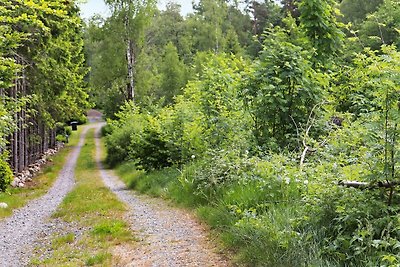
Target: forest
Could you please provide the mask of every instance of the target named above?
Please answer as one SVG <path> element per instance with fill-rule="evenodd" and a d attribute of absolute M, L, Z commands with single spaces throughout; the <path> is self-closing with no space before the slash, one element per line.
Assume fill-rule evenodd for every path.
<path fill-rule="evenodd" d="M 89 107 L 87 88 L 84 78 L 87 74 L 88 68 L 85 64 L 83 45 L 83 28 L 79 14 L 79 10 L 73 1 L 29 1 L 19 0 L 15 1 L 1 0 L 0 7 L 0 125 L 0 191 L 5 190 L 12 180 L 12 172 L 18 173 L 24 170 L 41 157 L 46 150 L 56 146 L 57 135 L 65 138 L 64 125 L 71 120 L 85 121 L 85 109 Z"/>
<path fill-rule="evenodd" d="M 400 266 L 400 163 L 400 0 L 289 0 L 275 1 L 201 0 L 193 4 L 193 12 L 182 17 L 179 5 L 172 2 L 160 11 L 155 0 L 104 0 L 112 12 L 109 17 L 95 16 L 86 21 L 79 19 L 79 9 L 74 1 L 2 0 L 0 12 L 0 190 L 6 190 L 19 163 L 18 159 L 36 153 L 53 138 L 62 139 L 65 125 L 72 120 L 85 121 L 83 114 L 87 108 L 94 107 L 104 112 L 107 122 L 102 131 L 107 149 L 106 163 L 121 175 L 130 176 L 131 186 L 144 193 L 168 199 L 196 211 L 199 217 L 210 226 L 237 262 L 251 266 Z"/>

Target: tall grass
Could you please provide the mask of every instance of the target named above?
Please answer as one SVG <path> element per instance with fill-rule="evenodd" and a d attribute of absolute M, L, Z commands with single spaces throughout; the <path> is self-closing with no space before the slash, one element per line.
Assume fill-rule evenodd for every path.
<path fill-rule="evenodd" d="M 133 163 L 124 163 L 116 168 L 118 174 L 130 188 L 149 195 L 171 199 L 180 205 L 192 208 L 203 221 L 207 223 L 220 238 L 228 249 L 234 252 L 234 261 L 240 264 L 251 266 L 289 267 L 308 266 L 339 266 L 335 262 L 330 262 L 322 257 L 321 244 L 323 237 L 317 229 L 300 229 L 299 220 L 305 214 L 303 204 L 298 193 L 294 199 L 288 198 L 284 192 L 276 192 L 276 196 L 269 195 L 267 191 L 263 190 L 255 183 L 250 182 L 245 184 L 233 184 L 222 189 L 213 201 L 208 202 L 201 198 L 196 189 L 190 186 L 190 177 L 183 177 L 181 172 L 175 168 L 171 168 L 150 172 L 136 170 Z M 292 192 L 294 188 L 283 188 Z M 182 179 L 187 179 L 184 183 Z"/>

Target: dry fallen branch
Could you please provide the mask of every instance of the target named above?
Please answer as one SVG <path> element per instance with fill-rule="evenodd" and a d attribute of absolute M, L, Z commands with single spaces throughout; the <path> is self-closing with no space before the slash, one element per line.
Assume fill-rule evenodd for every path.
<path fill-rule="evenodd" d="M 338 184 L 343 186 L 355 188 L 364 189 L 384 188 L 392 188 L 400 185 L 400 181 L 382 181 L 367 183 L 369 182 L 350 181 L 339 181 Z"/>
<path fill-rule="evenodd" d="M 318 108 L 326 104 L 328 102 L 324 101 L 323 102 L 316 104 L 312 109 L 307 120 L 306 128 L 302 137 L 302 143 L 304 148 L 301 155 L 300 160 L 300 170 L 304 169 L 303 168 L 306 156 L 310 153 L 316 152 L 318 148 L 323 147 L 326 143 L 328 139 L 329 135 L 326 139 L 319 143 L 318 143 L 316 148 L 314 148 L 307 144 L 307 140 L 309 137 L 309 133 L 311 129 L 314 125 L 316 120 L 317 115 L 315 111 Z M 300 138 L 299 129 L 297 125 L 297 124 L 291 115 L 290 117 L 292 120 L 296 127 L 297 134 Z"/>

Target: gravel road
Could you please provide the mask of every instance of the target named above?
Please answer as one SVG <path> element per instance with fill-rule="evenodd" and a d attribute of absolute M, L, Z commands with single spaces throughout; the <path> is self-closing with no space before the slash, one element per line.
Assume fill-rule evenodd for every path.
<path fill-rule="evenodd" d="M 104 169 L 100 161 L 100 151 L 99 128 L 96 133 L 96 160 L 104 182 L 118 197 L 122 201 L 128 206 L 130 211 L 127 216 L 127 221 L 131 222 L 131 227 L 140 241 L 136 248 L 123 251 L 121 253 L 119 262 L 114 264 L 116 266 L 164 266 L 168 267 L 179 266 L 229 266 L 228 261 L 221 255 L 216 252 L 216 248 L 212 245 L 204 228 L 197 222 L 193 216 L 184 210 L 172 207 L 166 202 L 160 199 L 156 199 L 136 194 L 131 191 L 127 190 L 126 186 L 110 171 Z"/>
<path fill-rule="evenodd" d="M 29 203 L 24 207 L 15 211 L 12 216 L 0 222 L 0 267 L 6 267 L 10 266 L 14 267 L 27 265 L 33 249 L 37 244 L 38 239 L 49 234 L 54 226 L 48 223 L 48 219 L 58 206 L 66 195 L 74 187 L 74 171 L 77 159 L 84 142 L 85 137 L 88 127 L 85 127 L 81 134 L 79 143 L 70 154 L 64 167 L 61 171 L 56 181 L 47 194 Z"/>
<path fill-rule="evenodd" d="M 0 222 L 0 267 L 16 267 L 28 265 L 34 248 L 42 245 L 44 250 L 53 233 L 63 229 L 57 221 L 49 219 L 51 215 L 75 184 L 74 171 L 79 154 L 84 142 L 87 130 L 91 128 L 96 128 L 96 159 L 103 181 L 118 198 L 126 204 L 129 208 L 126 218 L 139 240 L 136 247 L 126 247 L 122 245 L 114 249 L 113 253 L 116 259 L 112 266 L 133 266 L 137 267 L 158 266 L 172 267 L 177 266 L 230 266 L 229 261 L 218 252 L 216 248 L 209 239 L 208 233 L 189 212 L 171 206 L 165 201 L 135 194 L 127 189 L 125 185 L 109 170 L 105 170 L 100 161 L 100 149 L 99 132 L 103 123 L 97 123 L 85 127 L 81 134 L 79 143 L 70 154 L 65 165 L 54 184 L 47 194 L 31 202 L 24 207 L 15 211 L 12 216 Z M 39 255 L 34 256 L 45 257 L 46 251 L 41 251 Z"/>

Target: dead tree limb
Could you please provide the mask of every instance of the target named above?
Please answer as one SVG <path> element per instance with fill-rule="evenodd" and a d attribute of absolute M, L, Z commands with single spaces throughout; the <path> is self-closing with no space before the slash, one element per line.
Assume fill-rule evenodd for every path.
<path fill-rule="evenodd" d="M 373 182 L 367 183 L 369 182 L 349 181 L 339 181 L 338 184 L 339 185 L 343 186 L 348 187 L 363 189 L 367 189 L 386 188 L 393 188 L 400 185 L 400 181 L 383 181 Z"/>
<path fill-rule="evenodd" d="M 314 105 L 314 106 L 311 111 L 307 120 L 306 128 L 304 134 L 302 138 L 302 143 L 304 148 L 301 155 L 300 160 L 300 170 L 304 169 L 303 168 L 305 159 L 308 153 L 311 153 L 317 151 L 317 148 L 313 148 L 307 144 L 307 140 L 309 137 L 309 133 L 311 129 L 314 125 L 316 118 L 316 117 L 315 109 L 327 103 L 325 101 Z M 321 147 L 325 145 L 327 141 L 327 137 L 326 139 L 319 143 L 317 147 Z M 299 136 L 297 124 L 295 122 L 293 118 L 291 118 L 295 124 L 296 126 L 297 133 Z"/>

